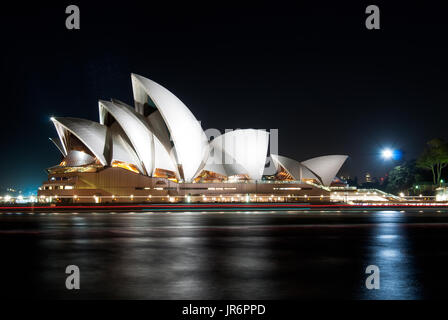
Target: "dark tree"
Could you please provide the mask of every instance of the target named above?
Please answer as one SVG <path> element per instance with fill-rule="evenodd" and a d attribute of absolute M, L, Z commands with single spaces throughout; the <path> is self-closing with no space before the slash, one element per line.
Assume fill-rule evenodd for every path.
<path fill-rule="evenodd" d="M 416 160 L 411 160 L 413 161 L 408 161 L 394 167 L 388 174 L 387 182 L 386 187 L 386 191 L 392 193 L 397 193 L 411 188 L 415 181 L 417 168 L 416 167 Z"/>
<path fill-rule="evenodd" d="M 422 169 L 431 170 L 433 178 L 433 184 L 435 185 L 439 184 L 441 179 L 442 173 L 442 169 L 448 166 L 448 143 L 442 139 L 435 138 L 429 141 L 424 151 L 417 161 L 417 166 Z"/>

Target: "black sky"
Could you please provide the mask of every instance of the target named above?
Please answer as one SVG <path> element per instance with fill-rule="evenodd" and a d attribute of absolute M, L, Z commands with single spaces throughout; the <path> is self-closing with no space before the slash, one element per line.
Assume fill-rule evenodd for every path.
<path fill-rule="evenodd" d="M 351 156 L 341 172 L 360 176 L 368 171 L 376 175 L 384 174 L 391 164 L 382 162 L 376 153 L 384 146 L 401 148 L 408 159 L 416 158 L 426 141 L 434 137 L 448 138 L 446 126 L 448 101 L 446 76 L 448 69 L 448 11 L 442 2 L 429 1 L 413 3 L 403 1 L 335 2 L 298 1 L 289 3 L 276 1 L 245 3 L 224 1 L 182 2 L 166 1 L 156 4 L 151 1 L 139 2 L 82 1 L 53 3 L 40 1 L 33 4 L 16 3 L 2 4 L 1 17 L 1 127 L 0 187 L 36 188 L 46 177 L 44 169 L 60 161 L 58 151 L 47 139 L 56 135 L 49 116 L 71 116 L 98 120 L 97 100 L 115 98 L 132 104 L 131 71 L 150 78 L 168 88 L 186 104 L 205 128 L 279 128 L 279 154 L 302 160 L 324 154 L 347 154 Z M 74 31 L 65 29 L 65 7 L 70 4 L 78 4 L 81 11 L 81 30 Z M 381 12 L 381 30 L 370 31 L 365 28 L 365 7 L 370 4 L 379 5 Z"/>

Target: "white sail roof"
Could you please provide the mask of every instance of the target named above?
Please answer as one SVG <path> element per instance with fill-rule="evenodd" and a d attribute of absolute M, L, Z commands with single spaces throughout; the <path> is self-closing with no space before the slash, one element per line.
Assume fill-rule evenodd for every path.
<path fill-rule="evenodd" d="M 207 162 L 203 169 L 209 171 L 217 173 L 226 176 L 249 174 L 248 170 L 242 166 L 231 156 L 222 149 L 221 145 L 221 141 L 217 141 L 213 140 L 210 144 L 210 154 L 207 160 Z"/>
<path fill-rule="evenodd" d="M 142 174 L 153 175 L 157 168 L 175 172 L 179 180 L 191 181 L 204 169 L 228 176 L 246 174 L 253 180 L 260 180 L 264 172 L 269 141 L 269 133 L 264 130 L 242 129 L 231 131 L 217 137 L 210 144 L 201 126 L 189 109 L 175 96 L 165 88 L 153 81 L 132 73 L 131 77 L 135 104 L 135 109 L 117 100 L 99 102 L 100 123 L 78 118 L 52 118 L 59 137 L 60 143 L 56 140 L 52 140 L 64 156 L 81 143 L 104 165 L 110 165 L 114 160 L 135 165 Z M 319 180 L 325 186 L 329 185 L 347 158 L 347 155 L 333 155 L 318 157 L 301 162 L 277 155 L 270 154 L 277 169 L 281 166 L 295 179 L 313 178 Z M 83 163 L 88 161 L 76 153 L 71 153 L 75 163 Z M 72 140 L 72 135 L 78 138 Z"/>
<path fill-rule="evenodd" d="M 174 144 L 177 165 L 181 167 L 179 171 L 186 181 L 191 181 L 202 168 L 209 153 L 209 148 L 207 138 L 198 121 L 184 103 L 168 90 L 157 83 L 153 81 L 133 73 L 131 77 L 132 82 L 135 104 L 143 105 L 149 102 L 158 109 L 163 120 L 170 133 L 170 137 Z M 163 138 L 161 141 L 166 147 L 166 142 Z"/>
<path fill-rule="evenodd" d="M 108 164 L 104 155 L 106 150 L 106 135 L 107 127 L 96 122 L 84 119 L 67 117 L 63 118 L 55 118 L 51 118 L 55 126 L 66 154 L 68 154 L 69 148 L 66 138 L 65 129 L 75 136 L 88 148 L 103 165 Z"/>
<path fill-rule="evenodd" d="M 323 185 L 329 186 L 348 157 L 347 155 L 329 155 L 325 156 L 322 156 L 314 158 L 301 162 L 302 166 L 303 165 L 315 174 L 321 179 Z"/>
<path fill-rule="evenodd" d="M 163 169 L 173 171 L 178 177 L 179 179 L 179 175 L 176 167 L 175 164 L 163 145 L 158 139 L 158 138 L 154 136 L 154 145 L 155 159 L 154 170 L 158 168 L 159 169 Z"/>
<path fill-rule="evenodd" d="M 300 181 L 302 178 L 302 171 L 301 169 L 302 167 L 299 161 L 279 155 L 271 154 L 271 157 L 277 170 L 280 170 L 280 166 L 284 169 L 285 169 L 288 174 L 292 176 L 294 180 Z"/>
<path fill-rule="evenodd" d="M 232 174 L 248 174 L 251 180 L 260 180 L 262 177 L 266 160 L 269 141 L 269 133 L 263 130 L 249 129 L 238 129 L 224 134 L 215 138 L 210 144 L 213 151 L 213 156 L 207 162 L 206 168 L 214 164 L 215 170 L 219 170 L 219 157 L 224 158 L 222 162 L 224 172 L 233 171 L 239 171 Z M 226 175 L 232 175 L 228 173 Z"/>
<path fill-rule="evenodd" d="M 139 158 L 143 164 L 145 173 L 151 175 L 154 168 L 154 147 L 153 136 L 148 125 L 143 117 L 128 106 L 121 104 L 116 104 L 111 102 L 99 100 L 100 115 L 104 115 L 99 121 L 104 122 L 105 111 L 100 109 L 103 108 L 114 117 L 126 134 Z"/>
<path fill-rule="evenodd" d="M 296 180 L 307 179 L 316 179 L 325 186 L 329 186 L 345 161 L 348 156 L 342 155 L 331 155 L 314 158 L 301 162 L 295 160 L 287 157 L 271 154 L 271 156 L 277 169 L 281 166 L 283 168 Z"/>
<path fill-rule="evenodd" d="M 65 166 L 74 167 L 87 165 L 92 163 L 96 160 L 93 157 L 86 153 L 81 151 L 74 150 L 70 150 L 67 156 L 64 158 Z"/>
<path fill-rule="evenodd" d="M 118 122 L 114 122 L 109 128 L 112 143 L 111 154 L 109 159 L 109 163 L 112 164 L 113 161 L 119 161 L 135 165 L 140 173 L 145 173 L 141 162 L 125 133 L 121 127 Z"/>

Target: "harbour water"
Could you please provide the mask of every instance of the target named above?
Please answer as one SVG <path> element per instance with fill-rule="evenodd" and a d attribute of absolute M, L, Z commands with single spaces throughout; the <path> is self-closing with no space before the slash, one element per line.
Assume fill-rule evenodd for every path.
<path fill-rule="evenodd" d="M 423 212 L 385 211 L 293 211 L 237 212 L 170 212 L 34 213 L 0 213 L 0 240 L 2 288 L 1 295 L 8 298 L 119 299 L 410 299 L 447 298 L 448 279 L 444 276 L 448 266 L 448 211 L 432 209 Z M 368 290 L 365 285 L 366 276 L 365 270 L 368 265 L 377 265 L 380 270 L 380 290 Z M 67 290 L 65 267 L 76 264 L 80 270 L 80 290 Z"/>

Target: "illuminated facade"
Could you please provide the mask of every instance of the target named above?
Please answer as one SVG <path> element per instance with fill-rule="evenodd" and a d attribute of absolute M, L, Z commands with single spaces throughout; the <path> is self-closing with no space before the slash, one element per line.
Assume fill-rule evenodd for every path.
<path fill-rule="evenodd" d="M 58 165 L 48 168 L 48 178 L 38 190 L 39 201 L 108 202 L 135 202 L 222 201 L 308 201 L 329 197 L 329 186 L 348 156 L 339 155 L 325 156 L 299 162 L 282 156 L 271 154 L 277 173 L 268 179 L 263 174 L 267 160 L 270 134 L 264 130 L 242 129 L 227 132 L 209 142 L 200 124 L 188 108 L 168 90 L 151 80 L 132 73 L 131 77 L 135 107 L 130 106 L 118 100 L 99 101 L 99 122 L 75 118 L 51 118 L 59 137 L 50 139 L 62 153 L 62 160 Z"/>

